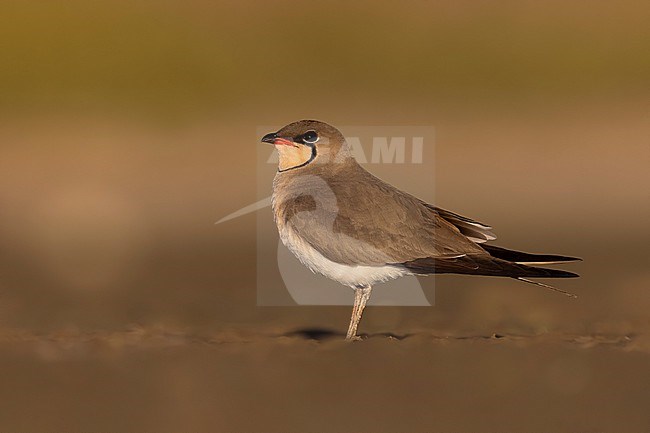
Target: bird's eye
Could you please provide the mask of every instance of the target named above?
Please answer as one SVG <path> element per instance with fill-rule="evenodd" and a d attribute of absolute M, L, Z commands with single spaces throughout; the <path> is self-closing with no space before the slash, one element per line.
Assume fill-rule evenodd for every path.
<path fill-rule="evenodd" d="M 314 131 L 309 131 L 302 135 L 302 141 L 306 143 L 313 144 L 317 142 L 319 138 L 316 132 Z"/>

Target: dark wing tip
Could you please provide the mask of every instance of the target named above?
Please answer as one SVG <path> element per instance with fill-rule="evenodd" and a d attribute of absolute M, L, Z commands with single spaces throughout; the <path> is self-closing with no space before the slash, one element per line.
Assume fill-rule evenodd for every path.
<path fill-rule="evenodd" d="M 550 275 L 546 276 L 541 276 L 541 278 L 547 277 L 550 278 L 576 278 L 580 277 L 580 275 L 573 272 L 561 270 L 552 269 L 544 268 L 532 268 L 535 269 L 541 269 L 545 271 L 550 273 Z"/>
<path fill-rule="evenodd" d="M 528 253 L 504 248 L 492 245 L 482 244 L 481 247 L 493 257 L 511 262 L 526 264 L 527 263 L 545 264 L 578 261 L 582 261 L 581 258 L 560 255 L 538 254 Z"/>
<path fill-rule="evenodd" d="M 488 256 L 462 256 L 454 258 L 441 258 L 431 257 L 418 259 L 398 264 L 414 273 L 425 275 L 439 273 L 466 274 L 475 275 L 513 277 L 552 278 L 575 278 L 580 276 L 572 272 L 561 270 L 530 266 L 500 259 Z"/>

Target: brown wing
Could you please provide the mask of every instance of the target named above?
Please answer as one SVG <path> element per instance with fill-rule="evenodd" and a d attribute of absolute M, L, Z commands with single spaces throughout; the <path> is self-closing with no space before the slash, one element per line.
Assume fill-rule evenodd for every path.
<path fill-rule="evenodd" d="M 283 209 L 277 217 L 298 236 L 330 260 L 341 264 L 377 266 L 407 262 L 422 258 L 453 258 L 469 254 L 489 256 L 485 251 L 462 234 L 459 229 L 436 212 L 432 212 L 430 206 L 418 199 L 397 189 L 375 177 L 354 163 L 334 173 L 317 167 L 301 174 L 281 178 L 282 187 L 277 189 L 283 193 L 276 198 L 278 209 Z"/>
<path fill-rule="evenodd" d="M 497 238 L 491 231 L 492 227 L 482 223 L 460 215 L 434 206 L 423 202 L 426 207 L 456 227 L 460 232 L 471 240 L 477 243 L 483 243 Z"/>

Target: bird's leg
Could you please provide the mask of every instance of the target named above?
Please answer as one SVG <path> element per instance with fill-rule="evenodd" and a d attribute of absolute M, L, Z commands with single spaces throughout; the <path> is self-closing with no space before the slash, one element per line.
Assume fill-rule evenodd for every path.
<path fill-rule="evenodd" d="M 363 311 L 370 296 L 372 288 L 371 286 L 364 286 L 366 287 L 355 288 L 355 299 L 351 319 L 347 333 L 346 340 L 351 341 L 358 340 L 361 338 L 356 335 L 357 328 L 362 315 Z"/>

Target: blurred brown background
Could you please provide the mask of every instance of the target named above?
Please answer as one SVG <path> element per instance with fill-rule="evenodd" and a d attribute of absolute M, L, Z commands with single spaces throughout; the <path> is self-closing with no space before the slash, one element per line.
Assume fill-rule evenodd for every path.
<path fill-rule="evenodd" d="M 8 0 L 0 3 L 0 278 L 0 369 L 3 373 L 1 431 L 479 431 L 647 431 L 650 427 L 649 311 L 650 195 L 650 8 L 646 1 L 526 2 L 415 1 L 394 5 L 372 2 L 304 2 L 110 1 L 24 2 Z M 581 256 L 586 261 L 566 268 L 583 275 L 557 284 L 580 295 L 577 301 L 513 281 L 444 276 L 436 280 L 435 308 L 369 308 L 360 327 L 374 338 L 355 346 L 296 337 L 291 333 L 313 327 L 342 333 L 350 316 L 348 307 L 261 308 L 255 302 L 255 214 L 215 226 L 214 221 L 256 200 L 256 127 L 267 124 L 282 125 L 301 118 L 316 118 L 335 125 L 433 125 L 436 129 L 436 204 L 493 225 L 502 245 L 516 249 Z M 413 336 L 397 342 L 380 336 L 387 332 Z M 410 191 L 425 199 L 433 199 L 433 190 Z M 399 186 L 400 166 L 391 180 Z"/>

